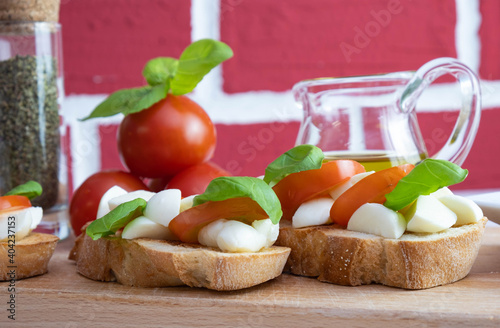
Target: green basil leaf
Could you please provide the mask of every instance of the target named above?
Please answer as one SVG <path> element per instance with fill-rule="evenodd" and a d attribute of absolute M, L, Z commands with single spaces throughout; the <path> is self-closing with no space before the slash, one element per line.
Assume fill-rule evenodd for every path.
<path fill-rule="evenodd" d="M 258 178 L 248 177 L 219 177 L 211 181 L 204 193 L 195 197 L 193 203 L 194 206 L 202 204 L 209 201 L 220 201 L 232 198 L 243 197 L 249 197 L 260 205 L 262 209 L 266 212 L 273 223 L 277 224 L 281 218 L 282 214 L 281 205 L 279 200 L 272 188 L 262 180 Z"/>
<path fill-rule="evenodd" d="M 5 194 L 6 195 L 17 195 L 24 196 L 30 199 L 30 200 L 42 194 L 42 187 L 38 182 L 34 181 L 29 181 L 25 183 L 14 188 Z"/>
<path fill-rule="evenodd" d="M 142 73 L 149 85 L 153 86 L 165 83 L 169 83 L 175 74 L 177 70 L 178 60 L 173 58 L 167 57 L 159 57 L 151 60 L 147 62 Z"/>
<path fill-rule="evenodd" d="M 430 159 L 426 159 L 419 164 L 406 176 L 401 179 L 393 190 L 393 191 L 386 195 L 386 199 L 385 206 L 394 210 L 399 210 L 410 204 L 414 201 L 421 195 L 428 195 L 443 187 L 450 186 L 462 182 L 466 178 L 468 171 L 461 168 L 457 165 L 444 160 Z"/>
<path fill-rule="evenodd" d="M 111 94 L 110 96 L 97 106 L 91 114 L 82 120 L 86 120 L 97 117 L 106 117 L 121 113 L 125 115 L 137 112 L 150 107 L 157 102 L 166 97 L 168 88 L 167 84 L 164 83 L 153 86 L 148 86 L 136 88 L 120 90 Z"/>
<path fill-rule="evenodd" d="M 312 145 L 300 145 L 291 149 L 280 156 L 266 167 L 265 172 L 264 180 L 268 184 L 272 182 L 275 183 L 277 182 L 289 174 L 308 170 L 321 168 L 322 162 L 324 158 L 324 155 L 321 149 Z"/>
<path fill-rule="evenodd" d="M 113 234 L 132 220 L 142 215 L 147 202 L 142 197 L 128 202 L 121 204 L 104 216 L 92 222 L 86 229 L 86 233 L 94 240 Z"/>
<path fill-rule="evenodd" d="M 233 53 L 229 46 L 222 42 L 209 39 L 202 39 L 191 44 L 184 50 L 180 57 L 177 71 L 171 83 L 171 90 L 174 95 L 182 95 L 191 92 L 202 79 L 209 72 L 215 67 L 224 61 L 232 57 Z"/>

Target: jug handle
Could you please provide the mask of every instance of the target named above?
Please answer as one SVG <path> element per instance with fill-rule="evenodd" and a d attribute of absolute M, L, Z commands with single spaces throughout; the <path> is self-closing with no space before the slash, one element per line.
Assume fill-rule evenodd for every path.
<path fill-rule="evenodd" d="M 458 81 L 460 87 L 462 100 L 461 107 L 457 121 L 451 134 L 443 147 L 432 157 L 447 160 L 455 163 L 459 165 L 463 164 L 472 146 L 479 125 L 481 106 L 481 94 L 479 81 L 474 72 L 464 64 L 453 58 L 438 58 L 430 61 L 417 70 L 405 88 L 399 101 L 399 108 L 404 112 L 410 113 L 415 107 L 419 97 L 426 87 L 439 77 L 448 74 L 453 75 Z"/>

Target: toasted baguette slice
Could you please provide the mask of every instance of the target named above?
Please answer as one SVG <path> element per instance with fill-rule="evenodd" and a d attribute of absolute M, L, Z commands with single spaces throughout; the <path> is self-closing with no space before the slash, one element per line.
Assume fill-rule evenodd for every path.
<path fill-rule="evenodd" d="M 293 248 L 284 270 L 297 275 L 317 277 L 320 281 L 352 286 L 375 283 L 408 289 L 423 289 L 454 282 L 463 278 L 468 274 L 477 256 L 487 219 L 483 218 L 477 223 L 450 228 L 442 232 L 429 234 L 419 233 L 406 233 L 399 239 L 388 239 L 370 234 L 346 230 L 336 225 L 311 227 L 295 229 L 287 222 L 283 222 L 276 244 Z"/>
<path fill-rule="evenodd" d="M 210 289 L 222 291 L 236 290 L 254 286 L 272 279 L 281 274 L 291 249 L 284 247 L 272 247 L 264 249 L 256 253 L 227 253 L 214 248 L 199 245 L 145 238 L 129 240 L 118 238 L 93 240 L 83 232 L 76 240 L 69 258 L 76 261 L 77 272 L 93 280 L 106 281 L 116 281 L 124 285 L 146 287 L 162 287 L 187 285 L 193 287 L 204 287 Z"/>
<path fill-rule="evenodd" d="M 0 281 L 16 279 L 17 280 L 43 274 L 48 271 L 48 264 L 53 253 L 59 238 L 51 234 L 35 233 L 31 233 L 26 237 L 16 242 L 13 248 L 9 247 L 8 242 L 0 242 Z"/>

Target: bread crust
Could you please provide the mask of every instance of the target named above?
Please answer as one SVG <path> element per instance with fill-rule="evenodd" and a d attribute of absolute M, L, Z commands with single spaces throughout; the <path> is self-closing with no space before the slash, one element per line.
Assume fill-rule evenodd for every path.
<path fill-rule="evenodd" d="M 186 244 L 178 242 L 140 238 L 129 240 L 118 238 L 102 238 L 94 241 L 84 233 L 77 238 L 69 258 L 76 261 L 77 272 L 91 279 L 101 281 L 116 281 L 124 285 L 144 287 L 156 287 L 179 286 L 204 287 L 210 289 L 222 291 L 236 290 L 251 287 L 279 276 L 282 272 L 290 252 L 290 248 L 273 246 L 256 253 L 233 253 L 223 252 L 215 248 L 192 244 Z"/>
<path fill-rule="evenodd" d="M 295 229 L 287 222 L 282 223 L 276 245 L 290 247 L 292 250 L 284 270 L 297 275 L 316 277 L 321 281 L 342 285 L 353 286 L 375 283 L 408 289 L 423 289 L 451 283 L 464 278 L 469 272 L 477 256 L 487 219 L 483 218 L 479 222 L 458 227 L 453 227 L 442 232 L 430 234 L 418 233 L 405 233 L 400 239 L 388 239 L 374 235 L 346 230 L 337 225 L 320 226 Z"/>
<path fill-rule="evenodd" d="M 46 273 L 48 270 L 48 264 L 59 239 L 58 237 L 50 234 L 36 233 L 30 233 L 28 236 L 16 242 L 11 253 L 14 257 L 9 257 L 9 246 L 8 242 L 0 242 L 0 281 L 5 281 L 13 279 L 22 279 Z M 13 269 L 16 274 L 11 274 Z M 9 262 L 12 258 L 13 262 Z"/>

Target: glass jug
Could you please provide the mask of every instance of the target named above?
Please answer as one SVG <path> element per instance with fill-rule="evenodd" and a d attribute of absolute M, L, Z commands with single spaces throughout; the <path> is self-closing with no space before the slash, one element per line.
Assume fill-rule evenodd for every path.
<path fill-rule="evenodd" d="M 452 161 L 459 165 L 463 163 L 471 147 L 479 125 L 480 115 L 480 89 L 477 77 L 467 66 L 452 58 L 438 58 L 427 63 L 415 72 L 400 72 L 381 75 L 340 78 L 328 78 L 308 80 L 297 83 L 292 89 L 295 99 L 305 114 L 298 133 L 296 144 L 314 144 L 325 152 L 325 160 L 342 159 L 353 159 L 363 164 L 367 170 L 378 170 L 405 163 L 414 164 L 429 156 L 418 125 L 415 108 L 418 99 L 427 86 L 442 75 L 450 74 L 457 78 L 461 90 L 462 102 L 460 112 L 452 133 L 443 148 L 431 157 Z"/>

